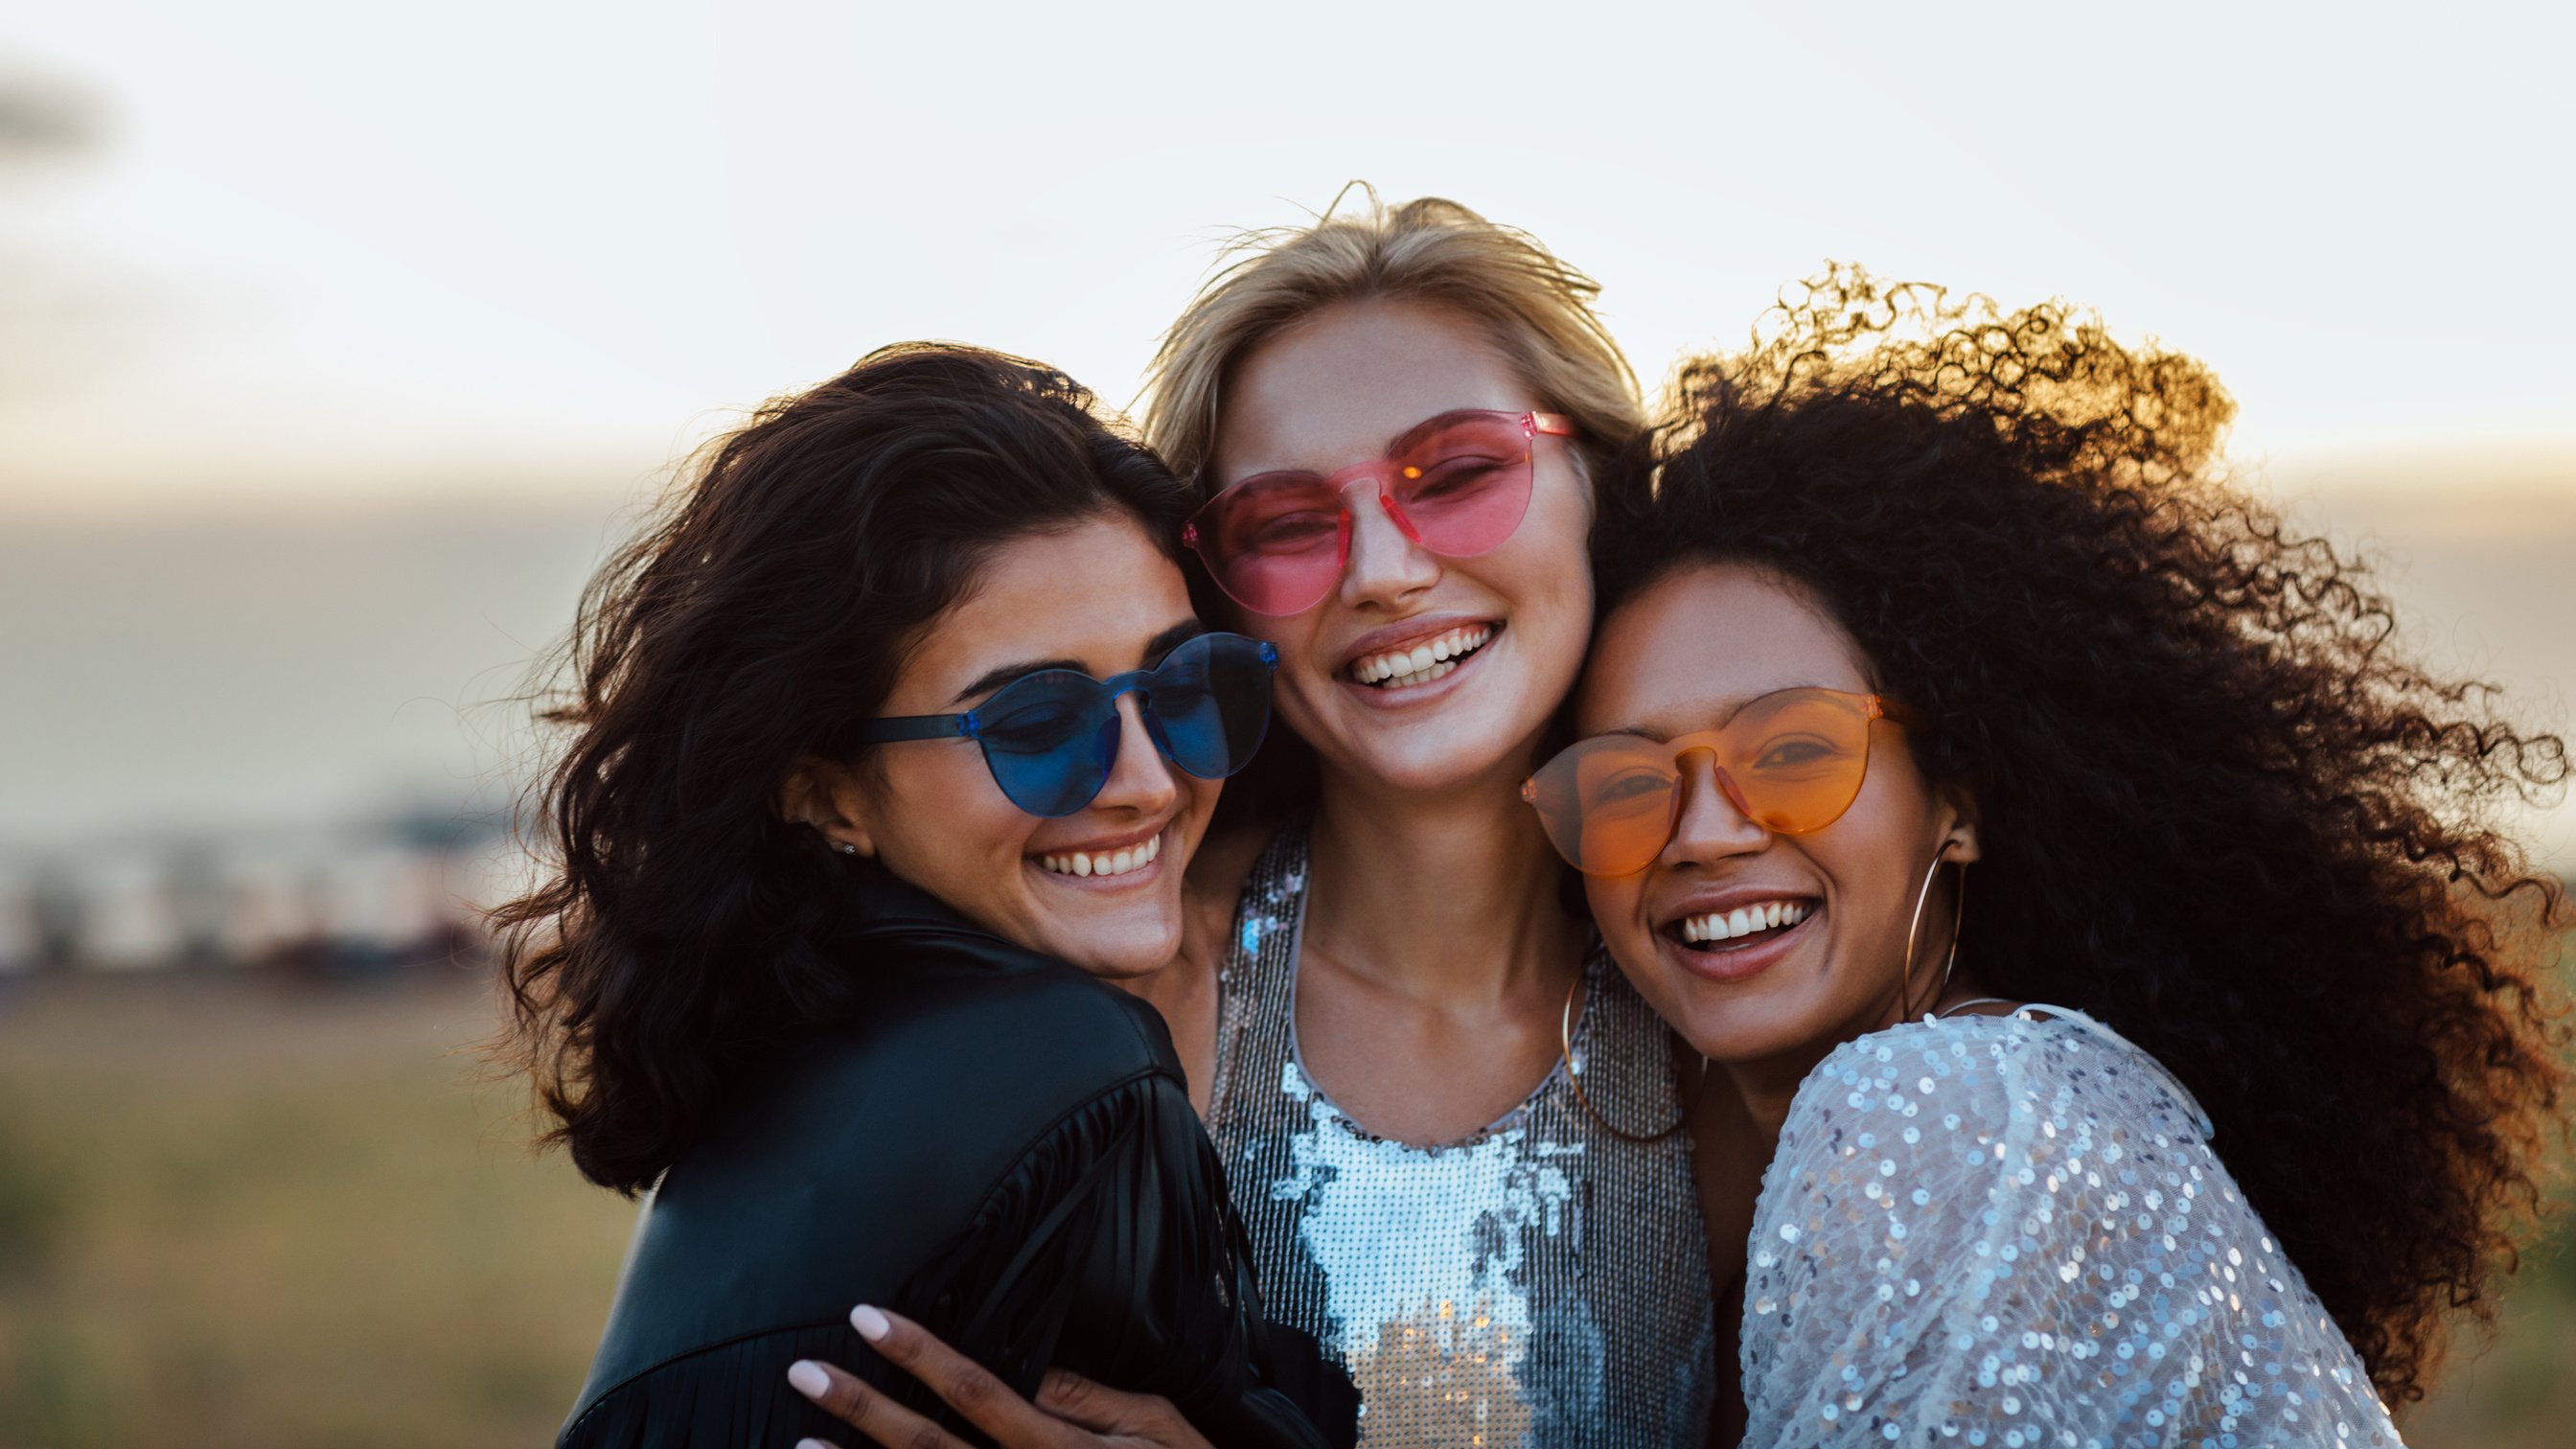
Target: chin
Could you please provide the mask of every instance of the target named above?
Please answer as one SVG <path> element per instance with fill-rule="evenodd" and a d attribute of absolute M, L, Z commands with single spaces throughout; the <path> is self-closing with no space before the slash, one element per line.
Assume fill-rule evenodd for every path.
<path fill-rule="evenodd" d="M 1746 1063 L 1768 1061 L 1798 1053 L 1828 1034 L 1816 1020 L 1821 1014 L 1809 1003 L 1757 993 L 1732 1001 L 1704 999 L 1691 1002 L 1678 1019 L 1684 1023 L 1682 1033 L 1694 1050 L 1714 1062 Z"/>
<path fill-rule="evenodd" d="M 1150 922 L 1123 923 L 1115 928 L 1094 927 L 1066 933 L 1048 947 L 1051 952 L 1090 975 L 1107 980 L 1131 979 L 1152 974 L 1166 967 L 1178 952 L 1181 940 L 1178 908 Z"/>
<path fill-rule="evenodd" d="M 1508 762 L 1524 771 L 1530 763 L 1515 756 L 1527 753 L 1528 741 L 1538 725 L 1520 730 L 1515 722 L 1505 728 L 1485 719 L 1464 718 L 1390 734 L 1366 760 L 1368 771 L 1390 789 L 1406 792 L 1435 792 L 1485 777 Z"/>
<path fill-rule="evenodd" d="M 1715 1062 L 1747 1062 L 1767 1059 L 1795 1045 L 1796 1032 L 1781 1030 L 1781 1019 L 1799 1014 L 1770 992 L 1713 984 L 1657 962 L 1644 971 L 1628 970 L 1631 983 L 1651 1008 L 1685 1040 L 1691 1051 Z M 1631 942 L 1614 944 L 1613 955 L 1638 949 Z"/>

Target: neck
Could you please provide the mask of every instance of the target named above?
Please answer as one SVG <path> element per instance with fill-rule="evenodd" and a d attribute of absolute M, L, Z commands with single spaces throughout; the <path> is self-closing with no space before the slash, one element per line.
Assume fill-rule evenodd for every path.
<path fill-rule="evenodd" d="M 1389 796 L 1384 790 L 1327 772 L 1314 818 L 1306 942 L 1343 965 L 1407 994 L 1506 996 L 1537 981 L 1561 982 L 1580 959 L 1586 932 L 1559 907 L 1560 868 L 1535 818 L 1512 789 L 1486 780 L 1435 795 Z"/>
<path fill-rule="evenodd" d="M 1928 1015 L 1938 1017 L 1966 1003 L 1992 1001 L 1992 993 L 1971 977 L 1959 975 L 1942 985 L 1936 998 L 1927 1005 L 1918 1000 L 1909 1013 L 1905 1003 L 1889 1000 L 1850 1027 L 1769 1059 L 1721 1064 L 1764 1143 L 1775 1142 L 1798 1092 L 1810 1072 L 1835 1048 L 1864 1034 Z M 1968 1006 L 1966 1014 L 2005 1014 L 2015 1003 Z"/>
<path fill-rule="evenodd" d="M 1774 1145 L 1806 1073 L 1823 1057 L 1821 1052 L 1801 1062 L 1794 1059 L 1772 1059 L 1757 1063 L 1723 1064 L 1723 1069 L 1762 1143 Z"/>

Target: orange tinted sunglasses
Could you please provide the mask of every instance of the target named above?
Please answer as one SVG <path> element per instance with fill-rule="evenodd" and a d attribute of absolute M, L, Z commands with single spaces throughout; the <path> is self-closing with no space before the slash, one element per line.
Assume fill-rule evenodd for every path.
<path fill-rule="evenodd" d="M 1535 807 L 1550 841 L 1565 860 L 1587 875 L 1624 876 L 1642 869 L 1664 851 L 1679 823 L 1683 762 L 1695 752 L 1710 754 L 1715 781 L 1738 811 L 1771 832 L 1800 835 L 1827 827 L 1847 812 L 1866 778 L 1872 722 L 1901 720 L 1882 697 L 1816 687 L 1778 690 L 1745 703 L 1717 728 L 1661 742 L 1636 734 L 1609 734 L 1582 740 L 1555 755 L 1522 785 L 1522 798 Z"/>

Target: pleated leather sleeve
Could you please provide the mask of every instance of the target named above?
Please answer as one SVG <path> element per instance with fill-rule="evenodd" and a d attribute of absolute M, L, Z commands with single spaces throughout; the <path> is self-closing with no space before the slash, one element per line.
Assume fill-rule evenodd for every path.
<path fill-rule="evenodd" d="M 927 1322 L 943 1325 L 942 1335 L 1029 1392 L 1049 1364 L 1064 1367 L 1106 1384 L 1168 1397 L 1217 1445 L 1325 1446 L 1354 1440 L 1357 1398 L 1344 1376 L 1323 1369 L 1312 1341 L 1265 1324 L 1242 1228 L 1231 1208 L 1221 1167 L 1178 1080 L 1156 1071 L 1069 1115 L 996 1191 L 958 1246 L 925 1266 L 907 1291 Z"/>

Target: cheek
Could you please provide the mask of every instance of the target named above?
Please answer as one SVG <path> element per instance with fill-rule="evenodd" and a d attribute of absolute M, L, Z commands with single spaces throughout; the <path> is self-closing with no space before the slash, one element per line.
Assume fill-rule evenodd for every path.
<path fill-rule="evenodd" d="M 1917 893 L 1929 868 L 1934 844 L 1928 812 L 1907 800 L 1872 800 L 1866 792 L 1842 821 L 1813 837 L 1807 848 L 1816 865 L 1834 881 L 1842 898 L 1840 930 L 1853 965 L 1873 974 L 1901 971 L 1902 949 Z"/>
<path fill-rule="evenodd" d="M 943 744 L 915 751 L 924 758 L 889 765 L 885 773 L 891 821 L 880 844 L 889 867 L 914 873 L 913 882 L 956 903 L 994 895 L 1017 876 L 996 871 L 995 862 L 1017 859 L 1039 822 L 1011 804 L 991 778 L 978 749 Z"/>
<path fill-rule="evenodd" d="M 1183 791 L 1186 803 L 1176 821 L 1177 842 L 1194 850 L 1210 819 L 1225 785 L 1223 780 L 1201 779 L 1174 768 L 1172 777 Z M 1183 871 L 1188 866 L 1187 855 L 1176 863 Z"/>
<path fill-rule="evenodd" d="M 1588 633 L 1591 595 L 1588 549 L 1593 504 L 1587 487 L 1576 474 L 1562 473 L 1550 478 L 1534 493 L 1528 515 L 1509 541 L 1490 558 L 1507 559 L 1517 589 L 1534 599 L 1573 601 L 1576 627 Z"/>
<path fill-rule="evenodd" d="M 1648 882 L 1656 876 L 1652 869 L 1625 878 L 1584 877 L 1584 888 L 1595 926 L 1613 959 L 1646 1002 L 1678 1027 L 1694 1019 L 1707 988 L 1667 961 L 1657 941 L 1648 912 Z"/>
<path fill-rule="evenodd" d="M 1507 603 L 1512 625 L 1533 668 L 1547 676 L 1562 674 L 1569 683 L 1582 662 L 1592 625 L 1593 593 L 1581 509 L 1569 518 L 1531 519 L 1531 525 L 1495 553 L 1463 563 Z"/>
<path fill-rule="evenodd" d="M 1593 917 L 1605 940 L 1617 950 L 1622 941 L 1638 938 L 1645 930 L 1642 915 L 1644 887 L 1649 871 L 1630 876 L 1613 878 L 1587 876 L 1583 878 L 1584 892 Z"/>
<path fill-rule="evenodd" d="M 1274 728 L 1280 723 L 1311 739 L 1319 719 L 1308 704 L 1328 699 L 1338 687 L 1328 661 L 1319 653 L 1318 642 L 1324 618 L 1335 605 L 1327 603 L 1300 615 L 1281 617 L 1247 617 L 1237 624 L 1237 633 L 1275 645 L 1280 659 L 1273 677 Z"/>

